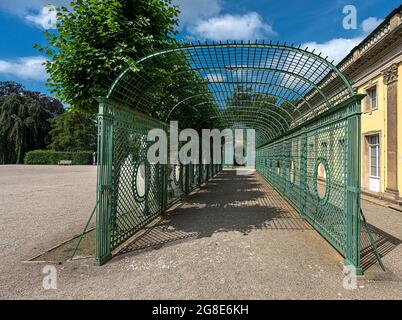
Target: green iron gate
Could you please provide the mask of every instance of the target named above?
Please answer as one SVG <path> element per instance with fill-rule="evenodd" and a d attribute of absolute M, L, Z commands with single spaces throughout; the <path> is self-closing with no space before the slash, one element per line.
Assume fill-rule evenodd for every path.
<path fill-rule="evenodd" d="M 302 217 L 307 219 L 346 259 L 345 263 L 356 266 L 360 266 L 360 158 L 359 154 L 360 126 L 360 96 L 347 101 L 338 109 L 331 110 L 314 121 L 286 136 L 279 139 L 256 150 L 256 169 L 263 176 L 295 207 Z"/>
<path fill-rule="evenodd" d="M 96 253 L 95 263 L 101 265 L 111 258 L 112 251 L 161 214 L 170 206 L 217 174 L 223 168 L 216 166 L 214 172 L 208 171 L 209 165 L 192 164 L 186 165 L 150 164 L 147 159 L 147 151 L 151 144 L 147 139 L 148 130 L 159 128 L 168 131 L 167 125 L 157 120 L 121 105 L 109 99 L 99 99 L 100 107 L 98 118 L 99 131 L 98 148 L 99 155 L 98 162 L 97 202 Z M 199 175 L 200 169 L 204 175 Z"/>
<path fill-rule="evenodd" d="M 344 75 L 330 62 L 313 52 L 291 45 L 260 42 L 250 43 L 222 42 L 190 44 L 153 53 L 137 61 L 125 69 L 112 85 L 107 98 L 100 98 L 99 127 L 98 195 L 96 263 L 101 264 L 110 258 L 113 250 L 165 210 L 170 205 L 210 178 L 222 169 L 222 165 L 208 164 L 167 165 L 148 163 L 146 156 L 149 144 L 146 140 L 147 132 L 155 128 L 168 129 L 168 120 L 176 120 L 181 128 L 193 128 L 199 132 L 204 128 L 256 129 L 256 170 L 286 198 L 308 222 L 345 257 L 345 263 L 356 267 L 360 272 L 360 218 L 360 103 L 362 96 L 355 93 Z"/>

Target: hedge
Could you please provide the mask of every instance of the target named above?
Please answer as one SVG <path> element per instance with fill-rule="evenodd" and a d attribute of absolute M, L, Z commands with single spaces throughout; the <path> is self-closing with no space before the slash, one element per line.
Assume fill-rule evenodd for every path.
<path fill-rule="evenodd" d="M 36 150 L 25 153 L 24 164 L 42 164 L 53 165 L 58 164 L 60 160 L 71 160 L 73 165 L 86 165 L 93 164 L 93 152 L 91 151 L 66 152 L 63 152 L 48 150 Z"/>

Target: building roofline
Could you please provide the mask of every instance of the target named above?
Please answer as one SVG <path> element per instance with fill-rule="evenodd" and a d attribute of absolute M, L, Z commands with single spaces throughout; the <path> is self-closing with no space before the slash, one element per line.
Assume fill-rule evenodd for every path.
<path fill-rule="evenodd" d="M 357 45 L 337 64 L 337 67 L 342 70 L 342 69 L 347 62 L 352 58 L 356 51 L 357 51 L 370 42 L 375 35 L 387 25 L 390 23 L 392 17 L 399 13 L 402 13 L 402 3 L 401 5 L 391 11 L 379 25 L 372 31 Z"/>

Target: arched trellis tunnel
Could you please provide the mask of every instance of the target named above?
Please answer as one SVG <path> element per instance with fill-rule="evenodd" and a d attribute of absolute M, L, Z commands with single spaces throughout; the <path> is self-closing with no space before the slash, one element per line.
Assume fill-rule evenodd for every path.
<path fill-rule="evenodd" d="M 355 266 L 360 272 L 360 103 L 362 96 L 355 93 L 344 75 L 331 63 L 321 56 L 300 47 L 261 42 L 233 43 L 220 43 L 192 44 L 154 53 L 141 59 L 121 73 L 111 87 L 107 97 L 99 99 L 98 191 L 96 263 L 101 264 L 109 259 L 113 250 L 165 210 L 171 204 L 222 170 L 223 165 L 197 163 L 185 165 L 150 164 L 146 158 L 150 142 L 146 140 L 149 129 L 160 128 L 168 130 L 168 121 L 177 120 L 181 128 L 193 128 L 199 131 L 204 128 L 229 128 L 256 129 L 256 170 L 286 198 L 308 222 L 345 257 L 345 263 Z"/>

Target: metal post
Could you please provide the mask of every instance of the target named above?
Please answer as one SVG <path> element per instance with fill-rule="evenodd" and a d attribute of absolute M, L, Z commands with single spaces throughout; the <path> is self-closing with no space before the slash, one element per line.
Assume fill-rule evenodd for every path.
<path fill-rule="evenodd" d="M 299 138 L 300 140 L 301 145 L 300 166 L 300 215 L 304 220 L 306 211 L 307 185 L 306 181 L 307 179 L 307 134 L 304 132 L 306 128 L 302 128 L 302 133 Z"/>
<path fill-rule="evenodd" d="M 190 189 L 190 173 L 189 168 L 190 170 L 190 165 L 183 165 L 184 175 L 185 185 L 184 183 L 185 195 L 187 195 L 189 193 Z"/>
<path fill-rule="evenodd" d="M 110 105 L 108 105 L 106 99 L 99 99 L 100 104 L 98 118 L 99 127 L 98 144 L 97 188 L 97 200 L 98 206 L 96 212 L 96 251 L 94 264 L 101 265 L 108 261 L 111 257 L 111 233 L 110 218 L 112 214 L 113 188 L 113 178 L 112 174 L 113 156 L 113 119 Z"/>
<path fill-rule="evenodd" d="M 347 232 L 345 265 L 351 265 L 356 268 L 356 274 L 361 276 L 362 272 L 360 264 L 360 173 L 361 175 L 360 165 L 361 143 L 360 138 L 361 134 L 360 113 L 360 99 L 350 103 L 347 113 L 354 114 L 348 118 L 347 134 L 348 138 L 347 161 L 346 197 Z"/>

